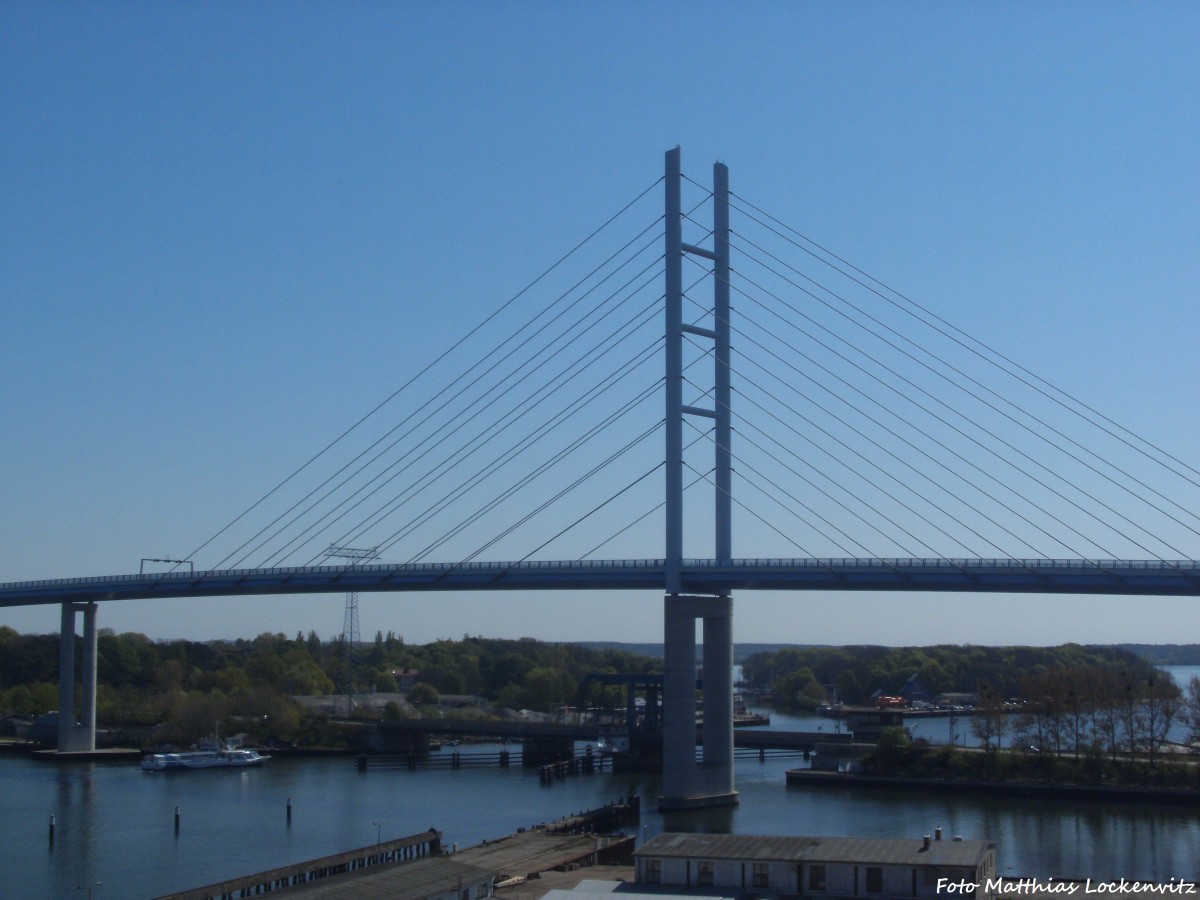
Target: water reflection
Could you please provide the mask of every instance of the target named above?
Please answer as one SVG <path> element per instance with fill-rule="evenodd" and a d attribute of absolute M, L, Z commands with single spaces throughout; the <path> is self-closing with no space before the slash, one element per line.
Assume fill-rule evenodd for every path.
<path fill-rule="evenodd" d="M 45 764 L 53 777 L 54 795 L 53 812 L 55 823 L 53 844 L 48 842 L 45 873 L 48 882 L 54 886 L 53 896 L 70 896 L 101 881 L 97 835 L 98 823 L 92 812 L 98 808 L 98 781 L 95 763 L 77 763 L 69 765 Z"/>
<path fill-rule="evenodd" d="M 21 860 L 0 888 L 6 899 L 83 895 L 75 888 L 103 881 L 99 896 L 154 896 L 376 842 L 375 821 L 386 821 L 382 837 L 416 833 L 432 826 L 463 847 L 635 794 L 643 799 L 642 833 L 649 838 L 667 829 L 694 832 L 920 837 L 941 826 L 945 840 L 957 835 L 996 841 L 1001 873 L 1039 877 L 1160 878 L 1195 876 L 1196 847 L 1200 847 L 1200 816 L 1194 808 L 976 796 L 843 787 L 786 786 L 784 772 L 803 763 L 797 759 L 738 759 L 735 769 L 740 806 L 664 815 L 654 809 L 661 781 L 647 774 L 577 776 L 542 785 L 534 772 L 519 768 L 375 769 L 359 773 L 350 759 L 273 760 L 263 769 L 148 775 L 129 764 L 53 764 L 6 756 L 0 759 L 0 844 L 7 860 Z M 55 846 L 48 846 L 48 815 L 58 820 Z M 182 810 L 181 833 L 173 833 L 174 807 Z M 287 821 L 287 799 L 293 799 L 293 820 Z"/>
<path fill-rule="evenodd" d="M 734 822 L 738 807 L 727 806 L 700 810 L 668 812 L 662 815 L 662 831 L 671 831 L 693 833 L 729 834 L 735 831 Z"/>

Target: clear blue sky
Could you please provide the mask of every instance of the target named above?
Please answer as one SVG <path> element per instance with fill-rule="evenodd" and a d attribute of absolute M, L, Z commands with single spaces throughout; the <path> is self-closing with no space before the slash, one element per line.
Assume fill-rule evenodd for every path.
<path fill-rule="evenodd" d="M 359 3 L 116 3 L 97 5 L 8 2 L 0 9 L 0 581 L 135 572 L 142 557 L 185 555 L 661 174 L 663 151 L 681 144 L 685 170 L 705 179 L 712 160 L 728 163 L 735 190 L 1180 458 L 1197 465 L 1200 301 L 1200 13 L 1196 3 Z M 1192 601 L 970 597 L 782 597 L 746 594 L 737 597 L 736 640 L 829 643 L 1200 641 L 1200 604 Z M 414 642 L 470 634 L 653 641 L 662 638 L 657 599 L 363 595 L 362 633 L 393 630 Z M 263 631 L 339 633 L 342 596 L 103 606 L 101 625 L 163 637 L 248 637 Z M 57 608 L 0 610 L 0 623 L 33 633 L 58 630 Z"/>

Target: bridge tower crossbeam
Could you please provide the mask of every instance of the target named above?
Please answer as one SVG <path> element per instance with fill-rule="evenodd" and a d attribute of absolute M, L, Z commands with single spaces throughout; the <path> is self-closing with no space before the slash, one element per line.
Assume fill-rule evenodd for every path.
<path fill-rule="evenodd" d="M 731 428 L 728 171 L 720 162 L 713 169 L 713 251 L 683 243 L 680 153 L 678 146 L 665 154 L 665 296 L 666 594 L 664 600 L 663 789 L 658 808 L 666 810 L 734 805 L 739 801 L 733 778 L 732 599 L 730 593 L 707 596 L 685 595 L 682 590 L 683 542 L 683 416 L 688 415 L 713 419 L 715 426 L 714 558 L 727 562 L 732 558 Z M 714 402 L 712 410 L 683 405 L 683 341 L 685 333 L 714 341 Z M 713 329 L 683 324 L 682 259 L 685 253 L 708 259 L 713 263 Z M 695 722 L 696 620 L 703 620 L 703 704 L 705 723 L 701 762 L 695 757 Z"/>

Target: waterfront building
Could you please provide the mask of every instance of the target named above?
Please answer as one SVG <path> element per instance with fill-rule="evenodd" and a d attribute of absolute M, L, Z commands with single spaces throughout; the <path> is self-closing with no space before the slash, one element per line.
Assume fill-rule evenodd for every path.
<path fill-rule="evenodd" d="M 667 900 L 674 896 L 695 896 L 690 894 L 674 895 L 659 889 L 644 893 L 638 892 L 636 887 L 617 881 L 585 880 L 571 889 L 553 889 L 542 895 L 541 900 Z M 707 900 L 735 900 L 735 898 L 706 893 L 702 896 Z"/>
<path fill-rule="evenodd" d="M 996 844 L 987 841 L 941 840 L 940 829 L 936 838 L 890 839 L 847 837 L 796 837 L 663 833 L 635 851 L 637 885 L 681 888 L 700 892 L 725 891 L 795 895 L 808 898 L 945 898 L 949 884 L 956 887 L 955 896 L 988 897 L 986 890 L 996 875 Z"/>

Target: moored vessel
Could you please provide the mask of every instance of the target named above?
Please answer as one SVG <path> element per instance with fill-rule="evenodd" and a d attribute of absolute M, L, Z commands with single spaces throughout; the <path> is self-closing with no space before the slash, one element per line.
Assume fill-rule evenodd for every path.
<path fill-rule="evenodd" d="M 257 766 L 268 760 L 270 756 L 227 743 L 223 744 L 215 740 L 202 741 L 196 750 L 153 754 L 143 757 L 140 767 L 146 771 L 162 771 L 184 769 Z"/>

